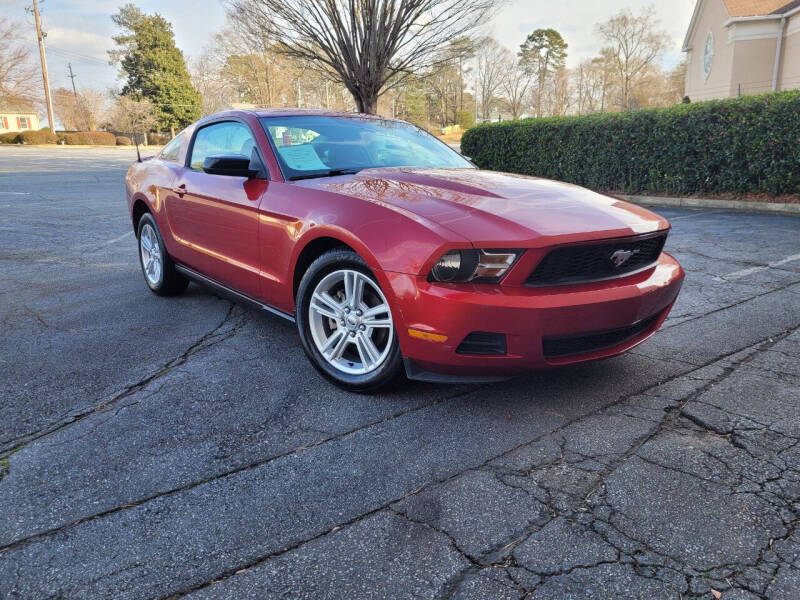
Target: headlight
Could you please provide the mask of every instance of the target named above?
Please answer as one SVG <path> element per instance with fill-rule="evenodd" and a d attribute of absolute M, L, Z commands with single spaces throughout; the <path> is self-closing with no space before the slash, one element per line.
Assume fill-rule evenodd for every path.
<path fill-rule="evenodd" d="M 443 255 L 430 271 L 429 280 L 434 281 L 451 283 L 460 282 L 499 282 L 522 252 L 515 250 L 470 250 L 452 250 Z"/>

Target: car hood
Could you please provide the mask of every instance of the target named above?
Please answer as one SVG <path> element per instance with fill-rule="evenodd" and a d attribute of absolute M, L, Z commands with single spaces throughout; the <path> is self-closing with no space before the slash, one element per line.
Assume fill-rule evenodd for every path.
<path fill-rule="evenodd" d="M 558 243 L 634 235 L 669 228 L 666 219 L 636 205 L 577 186 L 539 178 L 473 169 L 420 169 L 392 168 L 364 170 L 354 175 L 304 180 L 296 183 L 383 204 L 393 209 L 408 213 L 446 228 L 473 243 L 499 247 L 520 244 L 530 247 L 545 246 L 557 239 Z"/>

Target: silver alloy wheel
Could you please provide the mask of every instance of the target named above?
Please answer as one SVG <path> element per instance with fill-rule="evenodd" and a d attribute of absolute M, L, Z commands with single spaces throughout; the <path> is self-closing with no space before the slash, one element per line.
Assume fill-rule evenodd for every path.
<path fill-rule="evenodd" d="M 149 223 L 145 223 L 141 230 L 139 243 L 142 263 L 145 277 L 151 286 L 158 286 L 161 281 L 163 265 L 162 253 L 155 230 Z"/>
<path fill-rule="evenodd" d="M 358 271 L 343 269 L 328 274 L 315 287 L 309 305 L 309 324 L 312 337 L 319 352 L 330 365 L 341 372 L 354 375 L 361 375 L 374 371 L 385 362 L 391 350 L 394 334 L 392 315 L 387 301 L 379 287 L 370 277 Z"/>

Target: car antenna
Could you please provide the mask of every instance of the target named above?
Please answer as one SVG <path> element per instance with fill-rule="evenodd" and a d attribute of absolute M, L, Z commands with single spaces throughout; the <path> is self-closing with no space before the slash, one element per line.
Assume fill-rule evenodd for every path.
<path fill-rule="evenodd" d="M 137 153 L 137 161 L 141 163 L 142 161 L 141 155 L 139 150 L 138 137 L 135 132 L 134 135 L 133 135 Z"/>

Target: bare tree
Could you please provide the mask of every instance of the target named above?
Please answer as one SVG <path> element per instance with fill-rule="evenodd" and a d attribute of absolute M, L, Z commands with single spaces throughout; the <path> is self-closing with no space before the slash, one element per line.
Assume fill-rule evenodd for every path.
<path fill-rule="evenodd" d="M 106 120 L 109 112 L 109 96 L 97 90 L 89 89 L 79 90 L 78 97 L 85 119 L 85 125 L 89 131 L 97 131 L 102 123 Z"/>
<path fill-rule="evenodd" d="M 458 75 L 453 65 L 449 63 L 443 63 L 436 68 L 424 78 L 433 106 L 433 110 L 438 116 L 439 125 L 443 127 L 447 125 L 454 93 L 456 95 L 455 86 L 458 81 Z M 438 111 L 436 106 L 438 103 Z"/>
<path fill-rule="evenodd" d="M 213 48 L 218 63 L 218 71 L 229 86 L 235 100 L 249 102 L 262 106 L 270 106 L 280 101 L 279 85 L 277 81 L 278 59 L 272 40 L 262 32 L 254 31 L 244 23 L 233 18 L 233 14 L 229 14 L 226 27 L 215 36 Z"/>
<path fill-rule="evenodd" d="M 655 8 L 649 5 L 637 17 L 627 8 L 607 21 L 597 25 L 597 30 L 606 44 L 606 49 L 612 58 L 620 86 L 620 100 L 622 109 L 629 108 L 633 91 L 646 75 L 649 67 L 655 63 L 663 54 L 669 39 L 665 33 L 656 29 L 659 22 L 655 15 Z"/>
<path fill-rule="evenodd" d="M 548 85 L 548 114 L 554 116 L 564 116 L 570 111 L 573 100 L 573 91 L 570 80 L 570 72 L 565 66 L 556 71 Z"/>
<path fill-rule="evenodd" d="M 608 48 L 601 50 L 600 56 L 595 58 L 593 62 L 600 78 L 600 89 L 601 95 L 599 108 L 600 112 L 605 112 L 611 104 L 611 96 L 614 90 L 618 85 L 615 66 L 616 62 L 613 52 Z"/>
<path fill-rule="evenodd" d="M 201 111 L 203 115 L 212 114 L 227 107 L 235 100 L 233 88 L 222 75 L 219 57 L 213 48 L 206 48 L 201 55 L 191 61 L 189 67 L 191 80 L 193 85 L 200 95 L 201 99 Z"/>
<path fill-rule="evenodd" d="M 475 50 L 473 40 L 466 38 L 459 38 L 450 42 L 446 48 L 441 51 L 441 59 L 425 77 L 433 100 L 438 104 L 438 119 L 441 127 L 456 123 L 458 111 L 463 108 L 463 101 L 465 64 L 470 57 L 474 56 Z"/>
<path fill-rule="evenodd" d="M 81 90 L 77 95 L 71 90 L 64 88 L 59 88 L 53 91 L 53 101 L 55 114 L 67 130 L 74 130 L 97 131 L 106 114 L 108 102 L 107 97 L 99 91 L 87 89 Z"/>
<path fill-rule="evenodd" d="M 484 121 L 489 120 L 491 109 L 495 101 L 497 92 L 501 88 L 506 72 L 507 65 L 511 62 L 511 53 L 492 38 L 485 38 L 479 42 L 476 58 L 477 94 L 481 110 L 481 116 Z"/>
<path fill-rule="evenodd" d="M 57 88 L 52 91 L 52 100 L 55 115 L 67 131 L 74 131 L 79 129 L 83 120 L 80 114 L 79 107 L 75 97 L 72 91 L 65 88 Z"/>
<path fill-rule="evenodd" d="M 575 109 L 579 115 L 605 111 L 605 100 L 612 82 L 612 69 L 608 60 L 601 56 L 582 61 L 574 71 L 573 76 L 575 84 Z"/>
<path fill-rule="evenodd" d="M 533 81 L 532 73 L 517 61 L 510 59 L 505 66 L 505 74 L 502 81 L 502 88 L 504 92 L 507 104 L 514 120 L 518 119 L 522 113 L 528 101 L 529 94 Z"/>
<path fill-rule="evenodd" d="M 670 104 L 675 104 L 681 102 L 685 95 L 686 79 L 688 64 L 685 58 L 667 73 L 668 92 L 666 97 Z"/>
<path fill-rule="evenodd" d="M 147 100 L 142 100 L 138 101 L 126 96 L 120 96 L 117 101 L 111 116 L 111 124 L 117 131 L 121 132 L 137 134 L 138 133 L 144 134 L 145 144 L 147 143 L 147 132 L 152 131 L 158 121 L 153 105 Z"/>
<path fill-rule="evenodd" d="M 457 69 L 459 81 L 458 86 L 458 93 L 457 110 L 463 110 L 464 106 L 465 75 L 470 71 L 468 64 L 469 60 L 474 57 L 476 50 L 474 38 L 464 36 L 451 41 L 448 50 L 453 60 L 457 65 Z"/>
<path fill-rule="evenodd" d="M 399 83 L 412 73 L 429 69 L 441 59 L 440 50 L 451 40 L 469 33 L 486 20 L 495 0 L 229 0 L 229 10 L 239 24 L 252 32 L 270 38 L 282 52 L 289 56 L 307 61 L 309 65 L 337 77 L 352 95 L 360 112 L 375 113 L 378 97 L 386 88 Z"/>
<path fill-rule="evenodd" d="M 19 103 L 28 103 L 37 97 L 38 83 L 36 76 L 36 70 L 30 58 L 30 52 L 15 42 L 20 26 L 0 16 L 0 101 Z"/>

